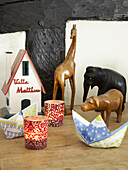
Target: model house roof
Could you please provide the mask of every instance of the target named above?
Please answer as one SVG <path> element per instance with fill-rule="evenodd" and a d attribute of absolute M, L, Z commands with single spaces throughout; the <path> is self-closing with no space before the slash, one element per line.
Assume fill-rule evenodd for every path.
<path fill-rule="evenodd" d="M 1 89 L 4 94 L 6 95 L 7 94 L 12 82 L 14 78 L 21 63 L 26 53 L 28 57 L 30 61 L 30 62 L 33 67 L 38 79 L 39 79 L 41 85 L 44 93 L 46 93 L 46 92 L 42 83 L 36 70 L 28 54 L 26 50 L 24 50 L 20 49 L 16 57 L 14 62 L 11 67 L 11 75 L 7 83 L 6 84 L 6 80 L 4 83 L 2 89 Z"/>

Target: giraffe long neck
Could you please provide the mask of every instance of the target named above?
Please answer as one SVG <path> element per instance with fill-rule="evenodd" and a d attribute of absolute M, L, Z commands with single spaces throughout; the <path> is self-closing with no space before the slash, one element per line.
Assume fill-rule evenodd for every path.
<path fill-rule="evenodd" d="M 72 42 L 68 51 L 66 58 L 67 59 L 73 58 L 74 59 L 75 58 L 76 46 L 76 36 L 74 36 L 72 40 Z"/>

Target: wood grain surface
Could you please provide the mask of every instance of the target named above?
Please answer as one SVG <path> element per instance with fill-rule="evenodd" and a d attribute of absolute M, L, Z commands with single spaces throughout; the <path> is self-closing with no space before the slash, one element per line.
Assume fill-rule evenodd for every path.
<path fill-rule="evenodd" d="M 91 170 L 96 169 L 94 170 L 99 170 L 103 169 L 108 170 L 128 170 L 128 132 L 127 132 L 121 145 L 119 148 L 103 149 L 93 148 L 88 146 L 80 141 L 76 134 L 75 126 L 71 115 L 64 117 L 64 122 L 63 126 L 59 127 L 49 127 L 48 132 L 48 139 L 46 148 L 41 150 L 30 150 L 25 148 L 24 137 L 21 137 L 9 140 L 6 138 L 1 128 L 0 129 L 0 164 L 1 170 L 24 170 L 28 169 L 35 170 L 40 170 L 63 169 L 68 170 L 75 169 L 79 170 L 84 169 Z M 128 113 L 127 109 L 128 103 L 123 113 L 121 124 L 116 122 L 116 114 L 113 112 L 111 115 L 109 128 L 111 132 L 116 129 L 126 122 L 128 121 Z M 99 113 L 94 111 L 90 112 L 82 112 L 79 106 L 75 106 L 74 109 L 76 111 L 85 118 L 89 121 L 92 121 Z"/>

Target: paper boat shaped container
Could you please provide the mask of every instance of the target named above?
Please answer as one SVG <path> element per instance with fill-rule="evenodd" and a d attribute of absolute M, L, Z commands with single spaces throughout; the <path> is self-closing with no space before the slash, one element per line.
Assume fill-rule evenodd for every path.
<path fill-rule="evenodd" d="M 95 118 L 91 123 L 89 122 L 78 114 L 73 110 L 72 112 L 73 114 L 73 118 L 76 128 L 78 136 L 82 142 L 83 142 L 92 147 L 104 148 L 119 147 L 122 142 L 122 141 L 124 137 L 128 126 L 128 122 L 127 122 L 119 128 L 112 132 L 110 132 L 105 123 L 100 115 Z"/>
<path fill-rule="evenodd" d="M 8 119 L 0 118 L 0 124 L 7 138 L 7 139 L 11 139 L 17 137 L 24 136 L 24 130 L 23 121 L 23 117 L 33 115 L 37 115 L 38 113 L 38 108 L 37 110 L 38 106 L 37 103 L 34 103 L 18 113 Z"/>
<path fill-rule="evenodd" d="M 0 124 L 7 138 L 7 139 L 11 139 L 17 137 L 23 136 L 24 134 L 24 128 L 22 123 L 17 122 L 6 119 L 0 118 Z"/>
<path fill-rule="evenodd" d="M 29 106 L 22 110 L 22 114 L 21 116 L 20 112 L 9 118 L 8 120 L 19 122 L 23 124 L 23 117 L 34 115 L 38 115 L 38 103 L 33 103 L 33 104 Z"/>

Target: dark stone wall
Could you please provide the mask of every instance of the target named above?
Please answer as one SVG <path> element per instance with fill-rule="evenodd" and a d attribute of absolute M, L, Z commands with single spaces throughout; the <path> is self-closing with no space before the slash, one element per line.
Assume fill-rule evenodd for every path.
<path fill-rule="evenodd" d="M 58 65 L 59 65 L 63 62 L 64 58 L 64 50 L 65 52 L 64 45 L 65 47 L 64 40 L 65 38 L 63 29 L 52 27 L 51 28 L 33 29 L 28 32 L 27 37 L 27 49 L 29 52 L 32 60 L 43 83 L 44 86 L 47 94 L 43 96 L 45 98 L 42 100 L 52 99 L 52 94 L 54 82 L 54 71 Z M 57 99 L 61 99 L 61 91 L 59 87 Z"/>
<path fill-rule="evenodd" d="M 43 96 L 43 100 L 51 99 L 52 97 L 53 83 L 54 71 L 57 66 L 64 60 L 65 54 L 65 29 L 66 21 L 71 20 L 79 19 L 96 20 L 128 20 L 128 0 L 68 0 L 8 0 L 0 0 L 0 33 L 6 33 L 20 31 L 27 31 L 27 39 L 26 48 L 35 66 L 44 86 L 46 90 L 47 94 Z M 59 89 L 58 95 L 58 99 L 61 98 L 61 90 Z"/>

